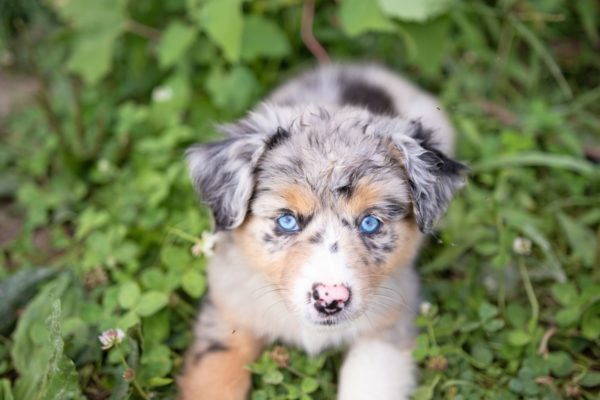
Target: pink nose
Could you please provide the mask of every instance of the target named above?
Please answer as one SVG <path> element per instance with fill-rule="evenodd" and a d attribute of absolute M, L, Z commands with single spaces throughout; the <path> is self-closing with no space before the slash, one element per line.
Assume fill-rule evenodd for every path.
<path fill-rule="evenodd" d="M 314 286 L 313 293 L 313 298 L 316 300 L 322 300 L 328 303 L 334 301 L 338 301 L 345 302 L 349 299 L 350 295 L 350 291 L 345 285 L 341 284 L 331 285 L 318 284 Z"/>
<path fill-rule="evenodd" d="M 319 312 L 330 315 L 330 314 L 334 314 L 342 310 L 347 304 L 351 296 L 351 292 L 349 288 L 342 284 L 328 285 L 320 284 L 314 284 L 313 288 L 312 297 L 315 301 L 314 306 Z"/>

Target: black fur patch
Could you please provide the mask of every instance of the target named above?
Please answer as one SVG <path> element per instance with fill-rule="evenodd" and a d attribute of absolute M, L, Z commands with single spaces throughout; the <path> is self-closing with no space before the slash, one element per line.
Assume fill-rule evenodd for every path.
<path fill-rule="evenodd" d="M 347 80 L 342 77 L 341 83 L 342 88 L 341 99 L 342 105 L 352 105 L 364 107 L 373 113 L 376 114 L 392 116 L 397 115 L 392 99 L 387 95 L 383 89 L 368 84 L 359 80 Z"/>
<path fill-rule="evenodd" d="M 266 144 L 266 150 L 270 150 L 280 145 L 281 144 L 290 137 L 290 132 L 280 127 L 279 127 L 276 132 L 276 133 L 267 139 Z"/>
<path fill-rule="evenodd" d="M 200 362 L 202 358 L 203 358 L 207 355 L 212 353 L 229 351 L 231 349 L 222 343 L 217 341 L 212 341 L 206 349 L 199 351 L 193 355 L 193 363 L 196 364 Z"/>
<path fill-rule="evenodd" d="M 330 252 L 335 253 L 337 252 L 339 247 L 337 242 L 333 243 L 330 247 Z"/>
<path fill-rule="evenodd" d="M 422 154 L 420 158 L 432 166 L 431 171 L 439 175 L 450 176 L 454 176 L 464 174 L 469 168 L 464 164 L 454 160 L 448 157 L 438 149 L 438 145 L 433 141 L 433 131 L 424 127 L 423 126 L 420 121 L 411 121 L 412 124 L 415 124 L 415 129 L 411 134 L 412 137 L 417 140 L 422 147 L 428 151 Z"/>

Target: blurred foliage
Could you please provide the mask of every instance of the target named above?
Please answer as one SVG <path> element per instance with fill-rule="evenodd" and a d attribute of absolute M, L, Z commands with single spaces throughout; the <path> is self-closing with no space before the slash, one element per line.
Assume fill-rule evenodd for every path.
<path fill-rule="evenodd" d="M 190 343 L 196 304 L 205 291 L 204 256 L 193 250 L 211 225 L 207 211 L 198 207 L 182 161 L 183 148 L 194 142 L 216 138 L 212 124 L 237 118 L 280 81 L 314 62 L 300 35 L 303 7 L 302 0 L 44 0 L 5 0 L 0 3 L 0 62 L 4 67 L 35 77 L 41 87 L 34 104 L 15 113 L 0 133 L 0 211 L 16 216 L 20 222 L 0 248 L 0 399 L 172 398 L 185 347 Z M 421 367 L 420 385 L 414 398 L 492 399 L 596 397 L 600 387 L 600 178 L 598 166 L 587 161 L 584 155 L 600 145 L 599 2 L 592 0 L 464 0 L 343 0 L 317 1 L 313 32 L 335 60 L 375 60 L 395 68 L 442 97 L 458 129 L 458 156 L 472 165 L 471 181 L 455 200 L 439 232 L 431 238 L 419 264 L 427 304 L 417 322 L 421 328 L 414 354 Z M 255 376 L 252 399 L 331 399 L 334 393 L 340 354 L 309 358 L 295 350 L 275 346 L 249 367 Z M 127 340 L 104 353 L 96 337 L 109 328 L 125 329 Z"/>

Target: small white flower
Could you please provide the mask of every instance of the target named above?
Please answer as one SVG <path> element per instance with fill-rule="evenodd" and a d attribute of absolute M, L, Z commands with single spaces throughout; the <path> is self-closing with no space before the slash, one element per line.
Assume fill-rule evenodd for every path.
<path fill-rule="evenodd" d="M 103 158 L 98 161 L 97 167 L 100 172 L 105 174 L 111 171 L 111 164 L 107 159 Z"/>
<path fill-rule="evenodd" d="M 193 256 L 197 257 L 201 255 L 202 253 L 202 248 L 203 244 L 202 242 L 198 240 L 199 241 L 195 242 L 191 249 L 191 252 Z"/>
<path fill-rule="evenodd" d="M 110 329 L 103 332 L 98 338 L 101 343 L 102 350 L 108 350 L 116 344 L 121 343 L 125 337 L 124 331 L 120 329 Z"/>
<path fill-rule="evenodd" d="M 159 87 L 156 87 L 152 92 L 152 100 L 157 103 L 161 102 L 165 102 L 169 100 L 173 97 L 173 91 L 171 87 L 163 86 Z"/>
<path fill-rule="evenodd" d="M 211 257 L 214 253 L 214 249 L 215 245 L 219 239 L 219 235 L 215 233 L 211 233 L 207 231 L 201 233 L 201 238 L 195 242 L 191 249 L 192 254 L 197 257 L 203 255 L 206 257 Z"/>
<path fill-rule="evenodd" d="M 512 247 L 514 253 L 521 255 L 526 255 L 524 256 L 531 254 L 532 244 L 532 243 L 529 239 L 521 237 L 517 237 L 513 242 Z"/>
<path fill-rule="evenodd" d="M 214 248 L 218 240 L 218 235 L 211 233 L 207 231 L 203 231 L 201 238 L 201 244 L 202 242 L 201 249 L 202 253 L 207 257 L 211 257 L 214 253 Z"/>
<path fill-rule="evenodd" d="M 430 302 L 425 301 L 420 304 L 420 313 L 425 316 L 428 315 L 431 310 L 432 306 Z"/>

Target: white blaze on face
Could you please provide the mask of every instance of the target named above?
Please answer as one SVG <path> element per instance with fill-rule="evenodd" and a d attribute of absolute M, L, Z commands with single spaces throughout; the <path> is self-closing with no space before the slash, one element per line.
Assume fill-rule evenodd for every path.
<path fill-rule="evenodd" d="M 313 247 L 313 252 L 308 258 L 306 263 L 299 268 L 298 275 L 294 279 L 292 295 L 295 308 L 301 311 L 304 317 L 313 323 L 326 319 L 315 310 L 312 294 L 315 285 L 333 286 L 338 285 L 344 285 L 352 291 L 351 300 L 346 311 L 352 313 L 359 308 L 360 297 L 358 293 L 359 283 L 351 268 L 351 264 L 348 258 L 349 254 L 345 252 L 339 241 L 340 236 L 338 231 L 330 226 L 323 236 L 323 240 Z M 334 252 L 331 248 L 334 244 L 338 247 Z M 346 318 L 351 315 L 346 314 Z"/>

